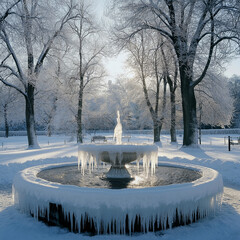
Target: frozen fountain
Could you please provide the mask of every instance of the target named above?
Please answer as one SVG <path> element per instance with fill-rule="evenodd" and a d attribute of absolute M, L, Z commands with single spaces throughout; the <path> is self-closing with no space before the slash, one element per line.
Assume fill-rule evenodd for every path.
<path fill-rule="evenodd" d="M 135 232 L 146 233 L 152 231 L 158 231 L 194 222 L 205 217 L 214 215 L 221 205 L 223 186 L 221 175 L 215 170 L 195 165 L 174 163 L 158 161 L 158 148 L 151 144 L 129 144 L 122 143 L 122 127 L 118 111 L 117 124 L 113 134 L 117 144 L 79 144 L 78 163 L 64 163 L 40 166 L 28 168 L 17 174 L 14 180 L 13 189 L 14 202 L 21 211 L 30 214 L 36 218 L 44 221 L 51 225 L 63 226 L 74 232 L 96 234 L 131 234 Z"/>
<path fill-rule="evenodd" d="M 99 166 L 102 162 L 107 163 L 111 165 L 110 170 L 104 175 L 108 178 L 131 178 L 131 175 L 128 171 L 125 165 L 134 161 L 138 162 L 137 163 L 138 168 L 140 160 L 144 161 L 142 162 L 148 176 L 150 168 L 151 174 L 154 174 L 158 159 L 158 149 L 156 145 L 150 144 L 122 144 L 122 125 L 120 119 L 120 114 L 117 110 L 117 124 L 114 130 L 114 135 L 113 139 L 116 139 L 116 144 L 80 144 L 79 148 L 78 169 L 81 165 L 81 170 L 83 175 L 87 168 L 91 169 L 95 166 Z"/>

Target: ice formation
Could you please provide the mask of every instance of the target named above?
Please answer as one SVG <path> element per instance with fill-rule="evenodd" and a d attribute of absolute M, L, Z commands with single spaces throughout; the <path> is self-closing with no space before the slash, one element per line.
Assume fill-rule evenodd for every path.
<path fill-rule="evenodd" d="M 114 139 L 116 139 L 116 144 L 122 144 L 122 125 L 120 119 L 120 114 L 118 110 L 117 113 L 117 124 L 114 130 Z"/>
<path fill-rule="evenodd" d="M 56 165 L 32 167 L 24 170 L 16 175 L 14 180 L 13 189 L 14 202 L 20 210 L 41 219 L 46 218 L 45 220 L 50 222 L 59 224 L 63 221 L 67 222 L 70 230 L 78 232 L 84 232 L 91 228 L 94 229 L 95 234 L 115 233 L 126 234 L 130 234 L 135 231 L 146 232 L 162 229 L 171 228 L 176 225 L 180 225 L 193 222 L 198 219 L 214 214 L 220 208 L 223 188 L 222 177 L 217 171 L 208 168 L 192 165 L 181 165 L 177 163 L 162 163 L 159 165 L 172 166 L 178 166 L 190 168 L 201 172 L 203 176 L 194 182 L 188 183 L 139 189 L 123 189 L 119 190 L 107 189 L 98 189 L 57 184 L 36 177 L 37 173 L 42 170 L 48 168 L 56 167 Z M 59 167 L 68 164 L 58 164 Z"/>
<path fill-rule="evenodd" d="M 107 153 L 109 158 L 109 162 L 114 166 L 116 165 L 123 166 L 127 163 L 129 163 L 133 161 L 137 161 L 137 166 L 139 166 L 139 163 L 142 159 L 144 169 L 147 176 L 149 173 L 149 168 L 152 175 L 155 171 L 155 167 L 158 162 L 158 147 L 154 145 L 142 144 L 123 144 L 119 145 L 113 144 L 79 144 L 78 155 L 78 169 L 81 165 L 81 171 L 83 175 L 86 169 L 90 170 L 99 165 L 103 162 L 105 162 L 103 153 Z M 124 155 L 132 155 L 135 154 L 135 159 L 130 157 L 124 158 Z"/>

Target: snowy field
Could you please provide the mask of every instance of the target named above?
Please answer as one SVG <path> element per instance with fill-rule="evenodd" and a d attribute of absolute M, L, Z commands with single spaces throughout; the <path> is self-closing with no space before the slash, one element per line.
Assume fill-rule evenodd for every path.
<path fill-rule="evenodd" d="M 107 235 L 90 237 L 85 235 L 70 233 L 66 230 L 58 227 L 49 227 L 27 215 L 21 213 L 13 206 L 11 191 L 12 182 L 14 177 L 17 172 L 28 167 L 49 163 L 70 162 L 77 161 L 77 144 L 71 137 L 59 136 L 50 137 L 40 136 L 38 138 L 41 149 L 33 150 L 27 150 L 26 137 L 20 137 L 0 138 L 0 239 L 9 240 L 13 240 L 17 239 L 22 240 L 38 240 L 62 239 L 66 240 L 83 239 L 136 239 L 185 240 L 240 240 L 240 145 L 233 147 L 231 152 L 229 152 L 223 135 L 203 135 L 201 148 L 187 148 L 181 149 L 181 138 L 179 135 L 179 145 L 170 145 L 170 137 L 164 134 L 159 150 L 159 161 L 165 161 L 196 164 L 212 168 L 218 171 L 222 174 L 224 183 L 224 190 L 222 210 L 214 217 L 208 218 L 187 226 L 180 227 L 158 233 L 139 234 L 131 236 Z M 148 135 L 132 135 L 130 141 L 133 142 L 152 142 L 152 136 Z M 85 142 L 90 142 L 90 136 L 86 136 Z"/>

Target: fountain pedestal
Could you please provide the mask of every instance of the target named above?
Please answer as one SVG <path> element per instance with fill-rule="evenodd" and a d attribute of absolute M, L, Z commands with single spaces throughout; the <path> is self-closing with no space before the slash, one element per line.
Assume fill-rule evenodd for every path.
<path fill-rule="evenodd" d="M 125 165 L 134 161 L 137 160 L 138 157 L 136 152 L 129 152 L 117 153 L 119 152 L 114 153 L 110 153 L 106 151 L 105 151 L 101 153 L 101 161 L 107 163 L 111 164 L 111 166 L 110 170 L 104 175 L 108 178 L 131 178 L 131 175 L 125 166 Z"/>
<path fill-rule="evenodd" d="M 111 166 L 110 170 L 105 174 L 106 178 L 116 179 L 120 179 L 131 178 L 131 175 L 125 166 L 120 167 L 112 166 Z"/>

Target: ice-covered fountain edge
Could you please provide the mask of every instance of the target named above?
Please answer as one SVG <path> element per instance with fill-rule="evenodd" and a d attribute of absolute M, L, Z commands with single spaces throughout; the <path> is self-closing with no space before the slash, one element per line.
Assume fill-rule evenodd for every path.
<path fill-rule="evenodd" d="M 72 230 L 80 231 L 81 221 L 86 214 L 94 220 L 96 231 L 95 233 L 106 233 L 109 225 L 113 224 L 114 220 L 117 227 L 113 232 L 120 233 L 130 233 L 133 229 L 129 226 L 136 221 L 136 216 L 141 216 L 141 221 L 143 233 L 153 229 L 148 229 L 149 224 L 155 217 L 161 229 L 174 226 L 177 211 L 179 216 L 181 216 L 183 224 L 194 221 L 194 215 L 200 218 L 213 214 L 218 210 L 221 205 L 221 198 L 223 189 L 222 176 L 216 171 L 208 168 L 192 165 L 166 162 L 159 165 L 178 166 L 194 169 L 202 172 L 203 176 L 199 179 L 191 183 L 179 184 L 141 189 L 124 189 L 120 190 L 104 189 L 81 188 L 76 186 L 68 186 L 49 182 L 45 180 L 37 178 L 37 173 L 44 169 L 59 166 L 67 165 L 75 163 L 48 165 L 29 168 L 22 171 L 14 178 L 13 191 L 14 201 L 20 210 L 32 215 L 37 218 L 43 213 L 47 213 L 47 221 L 50 217 L 50 202 L 62 207 L 65 216 L 74 216 L 77 227 L 73 225 L 72 217 L 69 218 Z M 128 217 L 128 228 L 126 225 L 126 214 Z"/>

